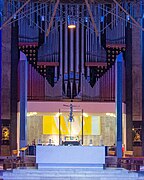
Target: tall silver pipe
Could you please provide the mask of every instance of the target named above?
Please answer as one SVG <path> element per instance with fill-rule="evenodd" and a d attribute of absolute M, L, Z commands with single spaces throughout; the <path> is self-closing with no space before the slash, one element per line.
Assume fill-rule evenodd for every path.
<path fill-rule="evenodd" d="M 46 3 L 45 6 L 45 19 L 44 17 L 45 25 L 45 33 L 48 28 L 47 18 L 46 18 L 48 15 L 48 7 Z M 44 42 L 46 42 L 46 35 L 45 38 Z"/>
<path fill-rule="evenodd" d="M 60 22 L 60 75 L 64 74 L 63 73 L 63 44 L 62 43 L 63 39 L 63 35 L 62 30 L 63 32 L 62 20 L 63 20 L 61 17 Z M 60 9 L 62 9 L 62 5 L 60 5 Z"/>
<path fill-rule="evenodd" d="M 81 73 L 84 74 L 84 25 L 82 22 L 81 27 Z M 82 4 L 82 18 L 84 18 L 84 13 L 83 15 L 84 11 L 84 7 Z"/>
<path fill-rule="evenodd" d="M 77 19 L 76 32 L 76 61 L 75 72 L 78 73 L 79 73 L 79 19 Z M 77 14 L 79 14 L 79 5 L 77 5 Z"/>
<path fill-rule="evenodd" d="M 53 61 L 56 62 L 57 62 L 57 57 L 58 49 L 58 45 L 59 43 L 57 34 L 58 34 L 57 30 L 58 26 L 56 21 L 55 24 L 55 26 L 56 28 L 54 32 L 53 46 L 53 59 L 54 57 Z M 57 67 L 56 65 L 55 68 L 55 73 L 54 82 L 56 83 L 58 78 Z"/>
<path fill-rule="evenodd" d="M 81 93 L 80 93 L 82 97 L 83 95 L 83 82 L 84 68 L 84 38 L 85 40 L 84 35 L 84 21 L 81 25 L 81 35 L 80 33 L 81 39 L 81 79 L 80 77 L 81 85 L 80 89 Z M 84 5 L 82 5 L 82 12 L 81 10 L 82 15 L 82 19 L 84 19 Z"/>
<path fill-rule="evenodd" d="M 48 44 L 50 44 L 52 43 L 51 36 L 52 38 L 52 32 L 50 32 L 49 35 L 49 43 L 46 45 L 48 46 Z M 52 61 L 51 55 L 52 49 L 52 48 L 53 47 L 49 46 L 49 51 L 50 53 L 49 60 Z"/>
<path fill-rule="evenodd" d="M 79 19 L 77 18 L 76 32 L 76 59 L 75 72 L 76 86 L 76 94 L 78 94 L 79 79 Z M 77 5 L 77 16 L 78 18 L 79 12 L 79 5 Z"/>
<path fill-rule="evenodd" d="M 30 10 L 29 21 L 29 25 L 32 26 L 32 13 L 33 9 L 32 11 L 32 4 L 34 3 L 30 2 L 29 7 L 30 5 Z"/>
<path fill-rule="evenodd" d="M 58 60 L 59 54 L 59 33 L 57 29 L 56 34 L 56 40 L 57 44 L 56 53 L 56 62 L 59 62 L 59 58 Z M 57 27 L 58 29 L 58 24 Z"/>
<path fill-rule="evenodd" d="M 52 50 L 53 58 L 53 62 L 57 61 L 56 60 L 56 52 L 58 41 L 56 44 L 56 29 L 53 33 L 53 43 L 52 41 L 53 45 L 53 52 Z"/>
<path fill-rule="evenodd" d="M 64 73 L 67 74 L 68 74 L 68 31 L 67 27 L 68 29 L 67 25 L 68 27 L 67 22 L 67 5 L 65 5 L 65 50 L 64 54 L 65 52 L 64 65 Z"/>
<path fill-rule="evenodd" d="M 93 49 L 93 50 L 96 55 L 94 58 L 95 58 L 95 61 L 97 61 L 97 35 L 96 37 L 95 32 L 93 32 L 93 42 L 94 40 L 93 44 L 94 42 Z M 94 8 L 94 18 L 95 22 L 97 22 L 98 8 Z"/>
<path fill-rule="evenodd" d="M 87 46 L 88 42 L 88 31 L 87 28 L 85 34 L 86 32 L 86 63 L 88 60 L 88 44 Z"/>
<path fill-rule="evenodd" d="M 55 66 L 54 79 L 54 83 L 58 82 L 57 81 L 58 76 L 57 71 L 57 66 Z"/>
<path fill-rule="evenodd" d="M 70 75 L 70 80 L 71 94 L 71 98 L 72 100 L 73 88 L 74 74 L 74 30 L 72 29 L 70 29 L 70 72 L 69 77 Z"/>
<path fill-rule="evenodd" d="M 74 72 L 74 30 L 72 29 L 70 29 L 70 72 Z M 72 78 L 74 77 L 69 77 Z"/>
<path fill-rule="evenodd" d="M 90 51 L 89 46 L 89 33 L 90 35 L 89 31 L 90 33 L 89 29 L 90 25 L 89 27 L 90 23 L 88 21 L 88 28 L 86 32 L 88 33 L 86 33 L 87 35 L 86 42 L 87 56 L 87 62 L 89 62 L 89 55 Z M 89 82 L 90 76 L 90 70 L 88 66 L 87 66 L 86 70 L 87 68 L 87 79 Z"/>
<path fill-rule="evenodd" d="M 67 25 L 68 27 L 67 22 L 67 5 L 65 5 L 65 44 L 64 51 L 65 49 L 64 56 L 64 79 L 65 93 L 67 96 L 67 92 L 68 78 L 68 31 L 67 27 L 68 29 Z"/>
<path fill-rule="evenodd" d="M 93 31 L 92 34 L 92 57 L 91 55 L 92 61 L 96 61 L 95 58 L 95 53 L 94 49 L 95 43 L 94 45 L 95 40 L 95 36 L 93 35 L 95 35 Z"/>
<path fill-rule="evenodd" d="M 90 23 L 88 22 L 87 36 L 87 53 L 88 51 L 87 59 L 88 63 L 90 59 L 89 60 L 90 54 L 90 28 L 89 30 L 90 26 Z"/>
<path fill-rule="evenodd" d="M 73 96 L 73 81 L 70 81 L 70 85 L 71 95 L 70 94 L 72 100 Z"/>
<path fill-rule="evenodd" d="M 89 32 L 89 60 L 91 63 L 91 59 L 92 49 L 92 34 L 90 29 Z"/>
<path fill-rule="evenodd" d="M 39 12 L 38 14 L 39 10 L 38 12 L 39 4 L 40 3 L 35 3 L 37 4 L 36 7 L 37 12 L 36 15 L 36 22 L 38 26 L 39 18 Z"/>
<path fill-rule="evenodd" d="M 87 80 L 90 81 L 90 67 L 88 65 L 87 70 Z"/>

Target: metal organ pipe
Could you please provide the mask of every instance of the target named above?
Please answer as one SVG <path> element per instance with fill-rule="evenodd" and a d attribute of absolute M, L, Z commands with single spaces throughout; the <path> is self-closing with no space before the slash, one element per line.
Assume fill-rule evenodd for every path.
<path fill-rule="evenodd" d="M 95 32 L 93 32 L 93 42 L 94 40 L 93 44 L 94 42 L 93 46 L 94 54 L 96 54 L 96 56 L 94 56 L 94 58 L 97 62 L 97 35 L 96 37 Z M 94 18 L 95 22 L 97 22 L 96 19 L 97 21 L 96 17 L 98 17 L 97 10 L 97 8 L 94 8 Z"/>
<path fill-rule="evenodd" d="M 54 83 L 58 82 L 57 81 L 57 77 L 58 79 L 57 75 L 58 77 L 57 70 L 57 66 L 55 66 L 54 79 Z"/>
<path fill-rule="evenodd" d="M 83 97 L 83 85 L 82 87 L 83 83 L 84 67 L 84 23 L 82 23 L 81 26 L 81 36 L 80 34 L 81 38 L 81 89 L 80 87 L 81 91 L 81 93 Z M 82 15 L 83 20 L 84 18 L 84 7 L 82 4 L 82 13 L 81 11 Z"/>
<path fill-rule="evenodd" d="M 82 22 L 81 27 L 81 67 L 82 69 L 81 70 L 83 76 L 84 73 L 84 25 Z M 84 18 L 84 13 L 83 15 L 84 10 L 84 6 L 82 6 L 82 18 Z"/>
<path fill-rule="evenodd" d="M 87 61 L 89 62 L 90 52 L 90 32 L 89 27 L 90 29 L 90 23 L 88 22 L 87 35 L 87 52 L 88 54 L 87 59 L 88 57 Z"/>
<path fill-rule="evenodd" d="M 45 6 L 45 19 L 44 17 L 45 25 L 45 33 L 48 27 L 47 22 L 47 18 L 46 18 L 48 15 L 48 7 L 46 3 Z M 45 43 L 46 41 L 46 35 L 45 37 Z"/>
<path fill-rule="evenodd" d="M 72 72 L 73 74 L 74 70 L 74 30 L 72 29 L 70 29 L 70 72 Z M 71 74 L 70 79 L 73 79 L 73 75 L 72 76 Z"/>
<path fill-rule="evenodd" d="M 67 24 L 67 5 L 65 5 L 65 44 L 64 59 L 64 81 L 65 89 L 65 93 L 67 96 L 67 92 L 68 78 L 68 48 L 67 50 L 68 44 L 68 31 L 67 27 L 68 29 Z"/>
<path fill-rule="evenodd" d="M 75 69 L 75 73 L 76 87 L 76 94 L 78 95 L 79 80 L 79 19 L 77 18 L 76 33 L 76 61 L 75 65 L 76 63 Z M 79 5 L 77 5 L 77 16 L 78 18 L 79 10 Z"/>
<path fill-rule="evenodd" d="M 51 63 L 52 60 L 51 54 L 52 52 L 52 45 L 51 47 L 52 39 L 51 41 L 52 37 L 52 32 L 50 32 L 49 35 L 49 46 L 50 44 L 49 48 L 50 56 L 49 57 Z"/>
<path fill-rule="evenodd" d="M 90 33 L 89 29 L 89 25 L 90 23 L 89 22 L 87 23 L 88 25 L 87 24 L 88 27 L 86 31 L 86 35 L 87 39 L 86 37 L 86 43 L 87 55 L 87 59 L 86 59 L 88 63 L 89 61 L 89 52 L 90 54 L 89 49 L 89 31 Z M 87 65 L 87 79 L 89 82 L 90 76 L 90 69 Z"/>
<path fill-rule="evenodd" d="M 58 56 L 59 52 L 59 37 L 58 24 L 57 25 L 56 38 L 56 43 L 57 41 L 56 45 L 57 43 L 56 56 L 56 62 L 60 61 L 59 60 L 59 54 Z"/>
<path fill-rule="evenodd" d="M 61 17 L 60 22 L 60 74 L 62 77 L 63 73 L 63 46 L 62 42 L 63 38 L 63 32 L 62 34 L 63 29 L 62 20 L 63 20 Z M 60 5 L 60 9 L 62 9 L 62 5 Z"/>
<path fill-rule="evenodd" d="M 91 61 L 92 61 L 96 60 L 94 58 L 94 39 L 93 32 L 91 32 L 91 36 L 92 40 L 91 38 L 92 43 L 91 48 L 92 46 L 91 50 L 92 52 L 91 57 Z"/>
<path fill-rule="evenodd" d="M 59 43 L 57 33 L 58 35 L 57 28 L 58 28 L 57 21 L 55 23 L 56 30 L 55 28 L 54 35 L 53 47 L 54 51 L 53 50 L 54 58 L 54 62 L 57 62 L 57 57 L 58 45 Z M 56 83 L 58 78 L 57 67 L 58 66 L 55 66 L 55 70 L 54 79 L 55 84 Z"/>
<path fill-rule="evenodd" d="M 89 63 L 91 60 L 91 30 L 89 28 L 89 43 L 88 41 L 89 47 Z M 91 25 L 90 23 L 90 27 L 91 29 Z"/>
<path fill-rule="evenodd" d="M 73 88 L 74 74 L 74 30 L 72 29 L 70 29 L 70 83 L 71 93 L 71 97 L 72 99 Z"/>

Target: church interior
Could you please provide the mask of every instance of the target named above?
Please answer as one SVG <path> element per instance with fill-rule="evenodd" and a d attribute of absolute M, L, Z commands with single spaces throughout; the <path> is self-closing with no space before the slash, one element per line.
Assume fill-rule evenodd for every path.
<path fill-rule="evenodd" d="M 144 2 L 140 0 L 57 0 L 0 0 L 0 11 L 0 117 L 0 136 L 1 142 L 0 147 L 0 152 L 1 156 L 7 156 L 11 155 L 13 151 L 25 146 L 35 144 L 47 145 L 49 142 L 56 146 L 61 145 L 67 141 L 78 142 L 84 146 L 88 146 L 90 143 L 96 146 L 110 146 L 117 145 L 118 127 L 120 127 L 121 135 L 121 146 L 124 146 L 125 151 L 133 151 L 134 156 L 140 156 L 144 155 L 144 62 Z M 121 70 L 118 74 L 117 60 L 120 53 L 122 55 Z M 117 106 L 117 100 L 120 101 L 121 110 Z M 121 125 L 118 124 L 120 119 Z"/>

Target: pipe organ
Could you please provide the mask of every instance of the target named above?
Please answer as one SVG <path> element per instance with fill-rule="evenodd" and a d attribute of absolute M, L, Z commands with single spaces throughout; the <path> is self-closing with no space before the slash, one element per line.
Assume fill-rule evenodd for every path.
<path fill-rule="evenodd" d="M 36 59 L 34 67 L 39 73 L 43 69 L 44 74 L 41 73 L 44 79 L 50 83 L 52 87 L 53 87 L 61 83 L 60 89 L 62 98 L 81 98 L 83 94 L 83 86 L 89 86 L 89 89 L 94 89 L 93 97 L 100 96 L 100 92 L 103 88 L 98 84 L 104 84 L 99 80 L 110 68 L 109 67 L 113 65 L 115 60 L 109 58 L 109 48 L 118 46 L 125 47 L 125 29 L 130 18 L 114 3 L 103 3 L 103 1 L 90 1 L 89 5 L 90 9 L 89 10 L 86 1 L 79 1 L 79 3 L 75 3 L 75 1 L 53 1 L 44 1 L 40 2 L 32 1 L 13 19 L 13 22 L 18 21 L 19 33 L 19 43 L 36 43 L 38 47 L 37 48 Z M 120 4 L 127 9 L 130 14 L 134 14 L 134 5 L 126 1 Z M 10 9 L 15 9 L 21 6 L 22 2 L 17 3 L 16 1 L 9 0 L 8 4 Z M 70 17 L 77 27 L 71 29 L 68 28 L 68 20 Z M 53 17 L 56 2 L 58 5 L 56 12 Z M 50 31 L 48 35 L 47 34 L 48 26 L 50 27 Z M 53 18 L 52 24 L 50 26 L 51 18 Z M 86 96 L 89 96 L 88 91 Z"/>

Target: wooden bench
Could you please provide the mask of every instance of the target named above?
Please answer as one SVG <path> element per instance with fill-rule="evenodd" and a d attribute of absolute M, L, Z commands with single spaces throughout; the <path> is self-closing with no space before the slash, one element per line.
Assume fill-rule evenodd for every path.
<path fill-rule="evenodd" d="M 3 161 L 3 168 L 4 170 L 17 168 L 19 165 L 20 161 L 20 157 L 17 157 L 10 156 L 6 157 Z"/>
<path fill-rule="evenodd" d="M 134 156 L 133 151 L 125 151 L 124 153 L 124 157 L 133 157 Z"/>
<path fill-rule="evenodd" d="M 106 156 L 105 161 L 105 166 L 108 167 L 117 167 L 117 157 L 115 156 Z"/>
<path fill-rule="evenodd" d="M 144 164 L 144 157 L 125 157 L 121 158 L 118 158 L 118 159 L 117 163 L 119 167 L 122 167 L 126 169 L 131 170 L 139 171 L 140 170 L 140 166 L 143 166 Z"/>

